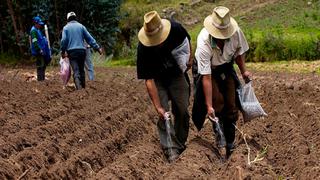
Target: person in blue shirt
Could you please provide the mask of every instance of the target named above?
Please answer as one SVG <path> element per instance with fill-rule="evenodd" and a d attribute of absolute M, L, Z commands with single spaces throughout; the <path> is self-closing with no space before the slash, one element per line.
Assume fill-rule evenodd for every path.
<path fill-rule="evenodd" d="M 61 57 L 69 57 L 71 67 L 73 71 L 73 76 L 75 85 L 77 90 L 85 88 L 85 69 L 84 71 L 85 66 L 86 50 L 85 42 L 95 49 L 99 51 L 100 54 L 102 54 L 102 48 L 98 45 L 96 41 L 87 30 L 85 26 L 80 23 L 76 21 L 76 14 L 73 12 L 69 12 L 67 15 L 67 19 L 68 23 L 64 27 L 62 32 L 61 47 Z"/>
<path fill-rule="evenodd" d="M 47 40 L 45 36 L 43 34 L 41 30 L 43 28 L 44 24 L 44 23 L 39 16 L 37 16 L 33 18 L 34 27 L 33 25 L 30 31 L 31 43 L 31 49 L 32 57 L 36 59 L 37 75 L 37 81 L 41 81 L 45 80 L 45 73 L 46 67 L 49 63 L 51 60 L 51 55 Z"/>

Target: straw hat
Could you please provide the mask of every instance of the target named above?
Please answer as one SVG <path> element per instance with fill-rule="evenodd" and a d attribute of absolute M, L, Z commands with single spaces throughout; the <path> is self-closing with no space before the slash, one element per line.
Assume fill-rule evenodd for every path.
<path fill-rule="evenodd" d="M 230 17 L 229 10 L 228 8 L 221 6 L 217 6 L 219 7 L 215 7 L 212 14 L 206 17 L 204 21 L 204 25 L 205 29 L 209 32 L 209 34 L 218 39 L 227 39 L 231 37 L 237 30 L 238 29 L 238 25 L 234 18 Z"/>
<path fill-rule="evenodd" d="M 161 19 L 159 15 L 156 11 L 152 11 L 147 13 L 144 15 L 144 23 L 138 34 L 138 38 L 141 43 L 146 46 L 155 46 L 160 44 L 165 41 L 169 34 L 171 28 L 171 24 L 169 20 L 163 19 Z"/>

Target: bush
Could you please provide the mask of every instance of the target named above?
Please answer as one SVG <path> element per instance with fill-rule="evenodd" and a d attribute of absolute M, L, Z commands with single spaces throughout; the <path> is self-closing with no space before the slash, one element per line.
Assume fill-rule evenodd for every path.
<path fill-rule="evenodd" d="M 247 61 L 256 62 L 262 62 L 282 60 L 291 60 L 295 59 L 304 60 L 313 60 L 320 59 L 320 35 L 317 36 L 313 34 L 287 34 L 282 30 L 278 30 L 275 32 L 269 31 L 271 32 L 263 33 L 260 37 L 254 38 L 254 33 L 251 31 L 247 31 L 246 35 L 250 48 L 249 52 L 247 54 Z"/>

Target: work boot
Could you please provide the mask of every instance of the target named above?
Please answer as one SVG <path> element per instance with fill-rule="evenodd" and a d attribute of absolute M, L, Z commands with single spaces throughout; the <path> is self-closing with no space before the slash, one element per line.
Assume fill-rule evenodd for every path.
<path fill-rule="evenodd" d="M 81 80 L 80 79 L 81 83 L 82 88 L 85 88 L 85 78 L 80 78 Z"/>
<path fill-rule="evenodd" d="M 235 148 L 235 145 L 232 143 L 227 143 L 226 150 L 226 158 L 229 158 L 233 152 Z"/>
<path fill-rule="evenodd" d="M 77 77 L 75 80 L 75 85 L 77 90 L 83 89 L 82 88 L 82 86 L 80 81 Z"/>

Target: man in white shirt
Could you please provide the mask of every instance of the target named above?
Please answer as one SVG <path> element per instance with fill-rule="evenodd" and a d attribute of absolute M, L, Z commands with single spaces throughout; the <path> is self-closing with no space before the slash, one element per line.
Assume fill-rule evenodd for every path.
<path fill-rule="evenodd" d="M 229 14 L 229 9 L 223 6 L 214 7 L 213 13 L 204 19 L 204 27 L 199 34 L 197 40 L 197 46 L 195 54 L 196 62 L 200 78 L 200 84 L 196 93 L 203 93 L 202 102 L 199 102 L 199 98 L 195 97 L 195 102 L 193 112 L 193 121 L 199 121 L 196 108 L 199 108 L 199 104 L 206 104 L 201 107 L 206 108 L 206 113 L 209 117 L 209 119 L 214 119 L 217 117 L 222 128 L 222 136 L 217 132 L 215 123 L 213 123 L 213 127 L 216 137 L 216 142 L 219 148 L 226 148 L 226 156 L 229 157 L 234 147 L 235 131 L 234 125 L 238 117 L 239 106 L 236 91 L 240 84 L 235 71 L 233 67 L 233 63 L 236 62 L 244 79 L 246 82 L 250 80 L 251 73 L 245 69 L 245 52 L 249 49 L 248 44 L 244 35 L 237 23 Z M 201 124 L 197 128 L 201 129 L 205 116 L 200 117 Z M 199 111 L 205 112 L 203 109 Z"/>

